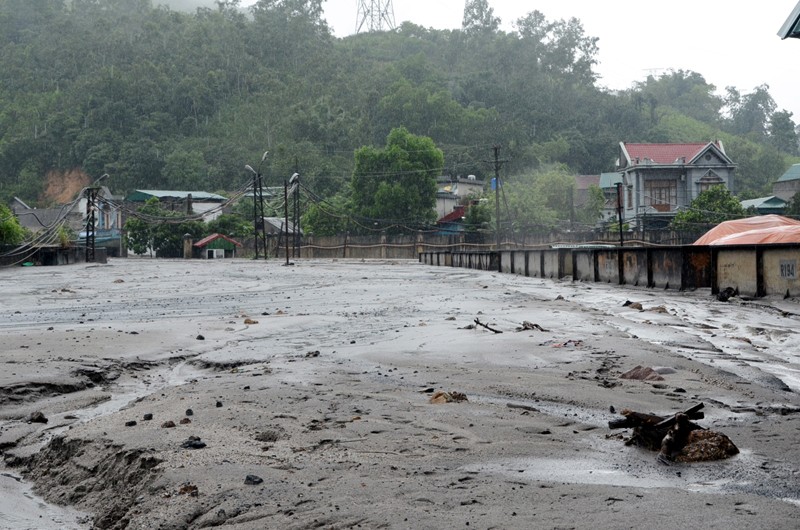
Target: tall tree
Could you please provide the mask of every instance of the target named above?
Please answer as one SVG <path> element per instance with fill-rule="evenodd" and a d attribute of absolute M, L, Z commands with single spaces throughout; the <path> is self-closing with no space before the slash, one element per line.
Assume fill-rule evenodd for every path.
<path fill-rule="evenodd" d="M 796 130 L 796 126 L 792 119 L 793 114 L 785 110 L 773 112 L 769 124 L 769 137 L 771 145 L 780 151 L 792 155 L 797 155 L 799 147 L 798 142 L 798 135 Z"/>
<path fill-rule="evenodd" d="M 645 81 L 636 84 L 634 92 L 640 96 L 640 104 L 646 102 L 655 105 L 667 106 L 697 120 L 707 123 L 716 123 L 719 119 L 719 112 L 723 104 L 723 99 L 715 94 L 716 88 L 713 84 L 707 83 L 703 76 L 696 72 L 685 70 L 672 70 L 660 76 L 648 76 Z"/>
<path fill-rule="evenodd" d="M 355 167 L 351 183 L 354 214 L 378 224 L 378 228 L 396 231 L 405 227 L 421 227 L 435 220 L 436 214 L 434 207 L 436 203 L 436 177 L 441 174 L 444 161 L 443 153 L 430 138 L 411 134 L 404 128 L 396 128 L 389 133 L 385 147 L 381 149 L 367 146 L 357 150 L 355 154 Z"/>
<path fill-rule="evenodd" d="M 729 131 L 735 134 L 749 137 L 756 141 L 761 141 L 766 138 L 771 117 L 776 108 L 776 103 L 770 94 L 768 85 L 762 84 L 754 89 L 752 93 L 742 95 L 735 87 L 727 87 L 727 96 L 725 101 L 729 114 Z"/>
<path fill-rule="evenodd" d="M 462 30 L 468 34 L 489 34 L 497 31 L 501 22 L 499 18 L 494 16 L 494 10 L 489 5 L 488 0 L 468 0 L 465 5 L 462 23 Z"/>

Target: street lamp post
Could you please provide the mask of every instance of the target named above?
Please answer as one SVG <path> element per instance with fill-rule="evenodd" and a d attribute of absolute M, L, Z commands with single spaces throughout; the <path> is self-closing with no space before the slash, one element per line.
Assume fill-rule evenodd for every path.
<path fill-rule="evenodd" d="M 299 258 L 300 234 L 299 223 L 300 225 L 299 202 L 299 185 L 300 175 L 296 171 L 289 180 L 290 192 L 293 198 L 293 221 L 292 225 L 293 239 L 293 256 Z"/>
<path fill-rule="evenodd" d="M 245 169 L 249 171 L 253 174 L 253 182 L 252 186 L 254 203 L 253 208 L 254 221 L 255 249 L 255 260 L 259 259 L 259 244 L 263 250 L 264 259 L 267 259 L 266 233 L 265 234 L 264 217 L 263 184 L 262 175 L 260 171 L 261 166 L 267 157 L 269 151 L 265 151 L 262 156 L 257 170 L 252 168 L 250 165 L 245 165 Z"/>

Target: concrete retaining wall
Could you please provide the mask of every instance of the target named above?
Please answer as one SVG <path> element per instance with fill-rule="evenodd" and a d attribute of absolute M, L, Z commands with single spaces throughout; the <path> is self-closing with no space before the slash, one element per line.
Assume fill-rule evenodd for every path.
<path fill-rule="evenodd" d="M 710 288 L 713 294 L 730 287 L 743 296 L 759 297 L 774 295 L 800 297 L 800 244 L 775 245 L 720 247 L 706 247 L 684 246 L 648 248 L 639 247 L 514 250 L 491 252 L 421 253 L 419 259 L 426 264 L 491 270 L 520 275 L 558 279 L 568 277 L 576 281 L 586 281 L 654 288 L 682 290 Z"/>

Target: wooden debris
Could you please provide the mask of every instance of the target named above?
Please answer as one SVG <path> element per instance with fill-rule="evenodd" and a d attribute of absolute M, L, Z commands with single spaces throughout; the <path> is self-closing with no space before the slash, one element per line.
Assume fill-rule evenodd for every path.
<path fill-rule="evenodd" d="M 483 327 L 488 330 L 498 334 L 503 332 L 500 330 L 494 329 L 488 325 L 483 323 L 477 318 L 475 318 L 474 321 L 476 325 Z"/>
<path fill-rule="evenodd" d="M 633 432 L 630 438 L 626 440 L 625 445 L 636 445 L 658 452 L 658 461 L 667 464 L 674 461 L 681 462 L 697 462 L 724 459 L 739 453 L 739 450 L 728 437 L 723 434 L 705 429 L 690 420 L 703 419 L 702 402 L 684 411 L 667 417 L 632 411 L 628 409 L 622 411 L 623 419 L 609 421 L 609 429 L 632 428 Z"/>

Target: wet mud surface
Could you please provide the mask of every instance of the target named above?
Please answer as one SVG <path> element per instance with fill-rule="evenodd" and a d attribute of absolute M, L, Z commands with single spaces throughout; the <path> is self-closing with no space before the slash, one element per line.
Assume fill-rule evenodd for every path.
<path fill-rule="evenodd" d="M 11 495 L 32 500 L 30 513 L 15 515 L 13 503 L 0 501 L 0 525 L 48 528 L 433 528 L 634 527 L 667 517 L 671 526 L 790 528 L 800 513 L 800 431 L 800 346 L 796 330 L 800 305 L 791 300 L 717 300 L 707 292 L 682 293 L 538 279 L 393 261 L 301 261 L 291 268 L 276 262 L 111 260 L 108 265 L 1 270 L 0 334 L 3 339 L 0 378 L 0 446 L 5 464 L 0 484 Z M 670 415 L 702 401 L 706 407 L 701 425 L 727 434 L 741 453 L 720 462 L 661 465 L 650 451 L 623 445 L 627 432 L 607 428 L 622 408 Z M 634 366 L 662 367 L 664 381 L 647 382 L 619 378 Z M 465 393 L 467 401 L 431 405 L 429 398 L 436 391 Z M 474 325 L 476 318 L 502 334 Z"/>

